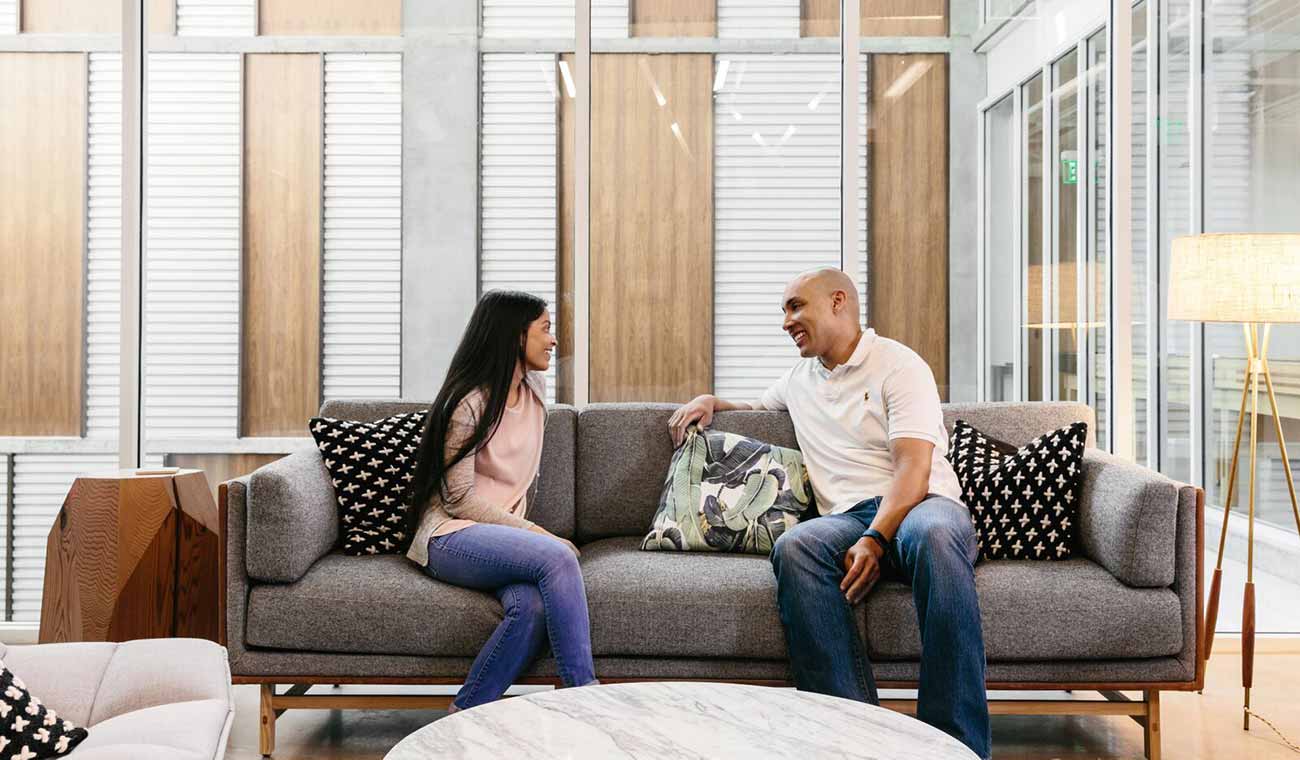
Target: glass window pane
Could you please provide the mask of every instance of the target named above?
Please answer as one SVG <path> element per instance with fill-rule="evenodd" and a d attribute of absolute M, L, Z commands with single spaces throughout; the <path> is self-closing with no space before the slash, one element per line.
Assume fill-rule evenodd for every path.
<path fill-rule="evenodd" d="M 1043 328 L 1044 336 L 1051 343 L 1052 399 L 1074 401 L 1080 398 L 1079 344 L 1082 321 L 1080 292 L 1084 284 L 1080 276 L 1078 248 L 1079 222 L 1079 167 L 1078 52 L 1072 51 L 1052 66 L 1053 147 L 1055 155 L 1051 165 L 1052 181 L 1052 259 L 1048 269 L 1050 306 L 1048 310 L 1049 317 Z"/>
<path fill-rule="evenodd" d="M 1132 250 L 1130 297 L 1132 328 L 1132 381 L 1134 408 L 1134 456 L 1139 464 L 1149 464 L 1150 438 L 1154 432 L 1152 420 L 1155 404 L 1155 375 L 1159 362 L 1154 354 L 1160 325 L 1163 321 L 1150 298 L 1155 276 L 1151 226 L 1155 219 L 1149 200 L 1154 159 L 1149 132 L 1151 70 L 1147 29 L 1147 2 L 1135 6 L 1132 19 L 1132 79 L 1131 124 L 1132 163 L 1131 232 Z"/>
<path fill-rule="evenodd" d="M 1023 111 L 1021 157 L 1021 206 L 1024 210 L 1021 230 L 1024 280 L 1022 291 L 1022 353 L 1025 372 L 1023 379 L 1024 399 L 1032 401 L 1044 400 L 1043 389 L 1045 370 L 1043 365 L 1044 339 L 1044 290 L 1046 283 L 1043 249 L 1043 181 L 1044 125 L 1043 82 L 1041 72 L 1022 87 Z"/>
<path fill-rule="evenodd" d="M 1206 125 L 1206 188 L 1214 188 L 1213 202 L 1206 203 L 1206 227 L 1211 232 L 1296 232 L 1296 188 L 1300 186 L 1300 23 L 1300 6 L 1251 0 L 1240 4 L 1214 4 L 1207 20 Z M 1237 325 L 1206 325 L 1206 401 L 1209 408 L 1206 482 L 1212 504 L 1224 504 L 1245 368 L 1243 333 Z M 1300 353 L 1300 325 L 1279 325 L 1272 328 L 1268 357 L 1281 414 L 1281 424 L 1293 470 L 1300 474 Z M 1267 394 L 1261 391 L 1256 508 L 1257 518 L 1292 531 L 1295 525 Z M 1243 475 L 1249 450 L 1248 428 L 1241 443 L 1242 462 L 1234 504 L 1246 504 L 1248 481 Z"/>
<path fill-rule="evenodd" d="M 1109 195 L 1107 189 L 1108 136 L 1107 99 L 1108 60 L 1106 53 L 1106 37 L 1104 31 L 1091 36 L 1087 43 L 1088 62 L 1085 79 L 1086 111 L 1088 143 L 1086 159 L 1080 162 L 1081 182 L 1086 188 L 1084 203 L 1088 215 L 1085 231 L 1086 255 L 1084 285 L 1086 295 L 1081 334 L 1086 342 L 1084 376 L 1088 393 L 1084 400 L 1096 410 L 1098 446 L 1105 448 L 1110 446 L 1110 432 L 1106 420 L 1111 401 L 1108 387 L 1110 358 L 1107 331 L 1110 320 L 1110 304 L 1108 276 L 1108 247 Z"/>
<path fill-rule="evenodd" d="M 984 189 L 986 288 L 986 394 L 989 401 L 1015 401 L 1015 375 L 1017 364 L 1015 353 L 1016 284 L 1013 278 L 1019 276 L 1015 239 L 1018 222 L 1013 203 L 1015 196 L 1015 121 L 1014 98 L 1006 97 L 984 113 Z"/>

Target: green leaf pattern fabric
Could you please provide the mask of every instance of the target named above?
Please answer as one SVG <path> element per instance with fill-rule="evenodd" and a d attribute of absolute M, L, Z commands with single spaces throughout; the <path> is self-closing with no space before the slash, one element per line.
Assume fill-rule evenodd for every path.
<path fill-rule="evenodd" d="M 775 446 L 736 434 L 692 427 L 683 445 L 674 453 L 651 529 L 643 541 L 642 550 L 681 551 L 708 551 L 769 554 L 777 538 L 795 525 L 814 505 L 814 496 L 799 450 Z"/>

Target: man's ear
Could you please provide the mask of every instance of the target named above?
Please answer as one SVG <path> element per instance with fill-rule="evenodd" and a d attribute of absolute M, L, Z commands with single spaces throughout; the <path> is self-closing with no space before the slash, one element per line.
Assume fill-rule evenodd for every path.
<path fill-rule="evenodd" d="M 847 301 L 847 296 L 843 290 L 836 290 L 832 292 L 832 312 L 836 315 Z"/>

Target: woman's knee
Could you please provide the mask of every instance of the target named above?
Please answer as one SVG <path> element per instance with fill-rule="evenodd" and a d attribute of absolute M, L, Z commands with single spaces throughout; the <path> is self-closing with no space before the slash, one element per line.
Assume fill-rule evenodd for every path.
<path fill-rule="evenodd" d="M 503 611 L 507 618 L 531 625 L 544 625 L 544 604 L 540 591 L 536 586 L 529 584 L 513 584 L 505 588 L 502 598 Z"/>

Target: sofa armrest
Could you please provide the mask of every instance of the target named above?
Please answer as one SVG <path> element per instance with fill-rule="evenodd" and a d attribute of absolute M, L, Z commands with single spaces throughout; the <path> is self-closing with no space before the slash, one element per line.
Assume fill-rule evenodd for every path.
<path fill-rule="evenodd" d="M 248 476 L 246 566 L 249 578 L 260 581 L 288 583 L 298 581 L 319 558 L 334 548 L 338 538 L 338 506 L 331 479 L 318 451 L 314 448 L 294 453 L 260 468 Z"/>
<path fill-rule="evenodd" d="M 1121 581 L 1134 587 L 1170 587 L 1175 581 L 1178 506 L 1180 497 L 1178 484 L 1163 475 L 1096 449 L 1085 451 L 1079 522 L 1080 541 L 1085 555 L 1099 563 Z"/>
<path fill-rule="evenodd" d="M 247 499 L 249 475 L 220 484 L 219 493 L 224 497 L 221 504 L 225 516 L 223 537 L 224 549 L 222 629 L 220 641 L 225 647 L 232 672 L 236 671 L 239 660 L 245 652 L 246 617 L 249 587 L 246 560 Z"/>

